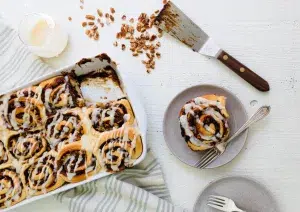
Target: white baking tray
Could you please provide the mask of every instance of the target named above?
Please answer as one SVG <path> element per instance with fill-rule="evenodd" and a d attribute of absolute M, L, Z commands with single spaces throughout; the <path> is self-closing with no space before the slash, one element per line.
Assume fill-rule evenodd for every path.
<path fill-rule="evenodd" d="M 105 54 L 101 54 L 91 58 L 84 58 L 75 64 L 68 66 L 64 68 L 43 76 L 28 83 L 18 87 L 12 89 L 4 93 L 0 93 L 0 95 L 10 93 L 39 83 L 45 80 L 61 74 L 68 72 L 75 71 L 76 75 L 82 75 L 94 70 L 101 69 L 107 66 L 111 66 L 116 72 L 119 78 L 122 90 L 123 90 L 124 96 L 126 96 L 130 102 L 133 109 L 140 133 L 142 138 L 143 148 L 143 152 L 141 156 L 134 162 L 134 166 L 138 164 L 145 158 L 147 151 L 146 139 L 147 123 L 147 119 L 145 111 L 143 106 L 138 96 L 132 83 L 129 78 L 125 76 L 122 72 L 118 70 L 115 63 Z M 112 174 L 110 173 L 101 172 L 83 181 L 77 183 L 67 184 L 55 190 L 45 194 L 33 197 L 26 199 L 15 205 L 11 207 L 1 210 L 3 212 L 11 210 L 21 206 L 43 198 L 65 191 L 78 186 L 92 181 L 106 176 Z M 98 92 L 94 89 L 90 89 L 95 93 L 91 94 L 87 93 L 86 89 L 83 93 L 83 96 L 88 95 L 91 100 L 97 101 L 97 95 L 93 95 Z"/>

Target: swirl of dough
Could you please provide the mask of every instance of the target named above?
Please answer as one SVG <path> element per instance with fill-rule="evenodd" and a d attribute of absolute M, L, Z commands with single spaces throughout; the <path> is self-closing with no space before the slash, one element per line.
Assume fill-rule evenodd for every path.
<path fill-rule="evenodd" d="M 230 131 L 228 124 L 229 115 L 225 107 L 226 98 L 222 96 L 210 95 L 206 95 L 201 97 L 198 97 L 186 103 L 180 111 L 179 118 L 182 136 L 183 136 L 191 149 L 195 151 L 199 151 L 208 149 L 213 147 L 217 144 L 226 141 L 229 135 Z"/>
<path fill-rule="evenodd" d="M 26 132 L 22 133 L 12 135 L 8 138 L 7 145 L 7 149 L 12 157 L 18 160 L 19 161 L 26 161 L 30 159 L 34 159 L 39 157 L 47 150 L 48 146 L 48 144 L 46 140 L 43 135 L 39 132 L 34 132 L 32 133 Z"/>
<path fill-rule="evenodd" d="M 23 200 L 26 196 L 26 193 L 23 185 L 18 173 L 16 172 L 15 168 L 9 165 L 2 165 L 0 168 L 0 208 L 4 208 L 12 206 Z"/>
<path fill-rule="evenodd" d="M 25 164 L 22 168 L 21 173 L 21 177 L 23 184 L 26 188 L 28 195 L 33 196 L 47 193 L 60 187 L 64 184 L 64 180 L 58 175 L 56 163 L 56 158 L 57 154 L 54 150 L 44 153 L 42 157 L 38 158 L 34 163 L 30 164 L 31 163 Z"/>
<path fill-rule="evenodd" d="M 66 110 L 62 112 L 60 112 L 53 116 L 48 119 L 46 125 L 46 137 L 52 148 L 56 149 L 57 150 L 67 144 L 80 141 L 83 134 L 87 133 L 86 125 L 83 124 L 83 114 L 80 108 L 74 108 L 72 109 Z"/>
<path fill-rule="evenodd" d="M 117 130 L 112 131 L 103 133 L 94 150 L 94 153 L 96 156 L 102 169 L 108 172 L 115 172 L 123 170 L 127 167 L 131 167 L 136 159 L 140 157 L 143 151 L 143 147 L 140 135 L 136 132 L 134 128 L 124 127 L 126 128 L 121 128 Z"/>
<path fill-rule="evenodd" d="M 41 99 L 45 106 L 48 114 L 53 114 L 59 109 L 64 109 L 78 107 L 82 107 L 86 104 L 82 96 L 80 88 L 78 83 L 70 74 L 64 75 L 66 76 L 60 75 L 43 82 L 38 86 L 42 88 Z"/>
<path fill-rule="evenodd" d="M 77 142 L 78 143 L 71 143 L 67 145 L 66 145 L 60 150 L 58 154 L 57 159 L 58 172 L 63 179 L 67 182 L 75 183 L 76 182 L 82 181 L 93 175 L 98 172 L 99 165 L 98 167 L 97 162 L 97 161 L 94 155 L 90 152 L 82 148 L 82 147 L 81 143 Z"/>
<path fill-rule="evenodd" d="M 131 125 L 134 123 L 134 117 L 132 109 L 128 100 L 124 99 L 122 99 L 115 102 L 111 102 L 106 104 L 104 107 L 93 107 L 89 108 L 89 117 L 92 123 L 93 129 L 94 129 L 99 132 L 109 131 L 112 130 L 116 129 L 121 128 L 124 124 Z"/>

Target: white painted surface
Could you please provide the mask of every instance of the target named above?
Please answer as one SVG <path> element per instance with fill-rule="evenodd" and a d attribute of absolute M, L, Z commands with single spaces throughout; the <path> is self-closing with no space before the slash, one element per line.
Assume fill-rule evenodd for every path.
<path fill-rule="evenodd" d="M 105 52 L 115 59 L 133 80 L 144 101 L 149 121 L 148 137 L 150 145 L 159 159 L 163 167 L 172 198 L 175 204 L 191 209 L 199 193 L 207 183 L 222 176 L 229 175 L 246 175 L 257 179 L 271 190 L 279 204 L 281 211 L 288 212 L 298 211 L 297 201 L 299 201 L 300 180 L 300 154 L 299 109 L 300 101 L 299 97 L 300 63 L 299 57 L 300 51 L 300 14 L 298 10 L 300 6 L 300 2 L 296 0 L 262 0 L 242 1 L 237 0 L 217 1 L 191 0 L 187 2 L 183 0 L 174 0 L 175 3 L 210 34 L 219 45 L 264 77 L 270 82 L 271 89 L 270 93 L 261 93 L 250 86 L 219 63 L 193 52 L 168 36 L 163 37 L 161 50 L 162 59 L 158 61 L 156 70 L 150 75 L 146 73 L 142 64 L 137 58 L 133 58 L 129 52 L 123 52 L 112 45 L 115 33 L 119 28 L 119 23 L 103 29 L 100 34 L 100 42 L 95 42 L 86 38 L 80 24 L 84 19 L 85 14 L 95 12 L 95 8 L 101 8 L 106 11 L 112 5 L 116 10 L 118 15 L 137 16 L 142 11 L 150 12 L 158 8 L 162 1 L 150 1 L 130 0 L 126 1 L 114 0 L 107 1 L 85 0 L 85 11 L 79 9 L 79 0 L 53 0 L 49 1 L 27 0 L 20 1 L 14 0 L 0 0 L 0 11 L 15 27 L 27 12 L 43 12 L 49 14 L 61 23 L 70 34 L 69 45 L 65 52 L 58 58 L 47 60 L 51 66 L 58 68 L 74 62 L 81 58 Z M 257 124 L 250 130 L 247 144 L 242 152 L 233 162 L 219 169 L 201 171 L 184 165 L 173 156 L 167 148 L 162 135 L 162 120 L 165 108 L 171 99 L 180 91 L 192 85 L 202 83 L 211 83 L 226 87 L 235 93 L 242 101 L 250 114 L 262 104 L 270 104 L 272 108 L 271 115 L 265 120 Z M 67 206 L 63 206 L 51 198 L 47 198 L 19 209 L 16 211 L 68 211 Z M 252 100 L 257 100 L 258 104 L 254 106 L 249 105 Z M 68 22 L 68 16 L 73 18 L 72 22 Z"/>

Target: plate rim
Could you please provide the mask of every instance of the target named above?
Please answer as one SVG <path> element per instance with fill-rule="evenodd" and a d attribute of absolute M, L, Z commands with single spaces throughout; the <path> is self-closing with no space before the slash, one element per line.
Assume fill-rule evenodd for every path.
<path fill-rule="evenodd" d="M 246 119 L 250 118 L 249 117 L 249 116 L 244 106 L 244 105 L 238 97 L 232 92 L 226 88 L 216 85 L 212 84 L 208 84 L 206 83 L 204 84 L 200 84 L 191 86 L 184 89 L 175 95 L 169 103 L 165 110 L 163 120 L 163 132 L 164 140 L 167 145 L 168 148 L 171 152 L 178 160 L 187 165 L 196 169 L 200 169 L 188 163 L 187 163 L 179 158 L 170 147 L 169 143 L 166 140 L 166 119 L 167 113 L 172 104 L 177 97 L 185 92 L 190 89 L 201 86 L 210 86 L 218 88 L 224 90 L 229 93 L 233 96 L 235 96 L 238 102 L 243 106 L 242 109 L 243 111 L 246 115 Z M 244 147 L 248 137 L 249 128 L 244 131 L 245 135 L 245 139 L 244 143 L 242 147 L 237 153 L 235 157 L 231 160 L 219 166 L 213 167 L 205 167 L 205 169 L 212 169 L 219 168 L 226 165 L 234 160 L 241 152 Z"/>
<path fill-rule="evenodd" d="M 208 183 L 200 192 L 197 197 L 193 207 L 193 212 L 196 212 L 196 210 L 195 208 L 197 203 L 200 198 L 200 197 L 207 188 L 213 184 L 219 181 L 230 178 L 240 178 L 248 180 L 253 182 L 257 184 L 264 189 L 271 198 L 272 200 L 275 204 L 274 204 L 276 208 L 275 209 L 276 211 L 274 212 L 280 212 L 278 203 L 276 199 L 272 193 L 268 188 L 268 187 L 257 180 L 255 178 L 246 176 L 247 175 L 236 175 L 232 174 L 234 175 L 227 175 L 219 177 Z"/>

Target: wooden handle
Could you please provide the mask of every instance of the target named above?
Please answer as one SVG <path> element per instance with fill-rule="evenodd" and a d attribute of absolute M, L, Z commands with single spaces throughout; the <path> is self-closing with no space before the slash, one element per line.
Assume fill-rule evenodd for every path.
<path fill-rule="evenodd" d="M 219 60 L 229 68 L 245 80 L 253 86 L 259 90 L 265 92 L 270 90 L 270 88 L 268 82 L 252 71 L 247 67 L 241 63 L 233 57 L 226 52 L 222 50 L 222 51 L 218 57 Z"/>

